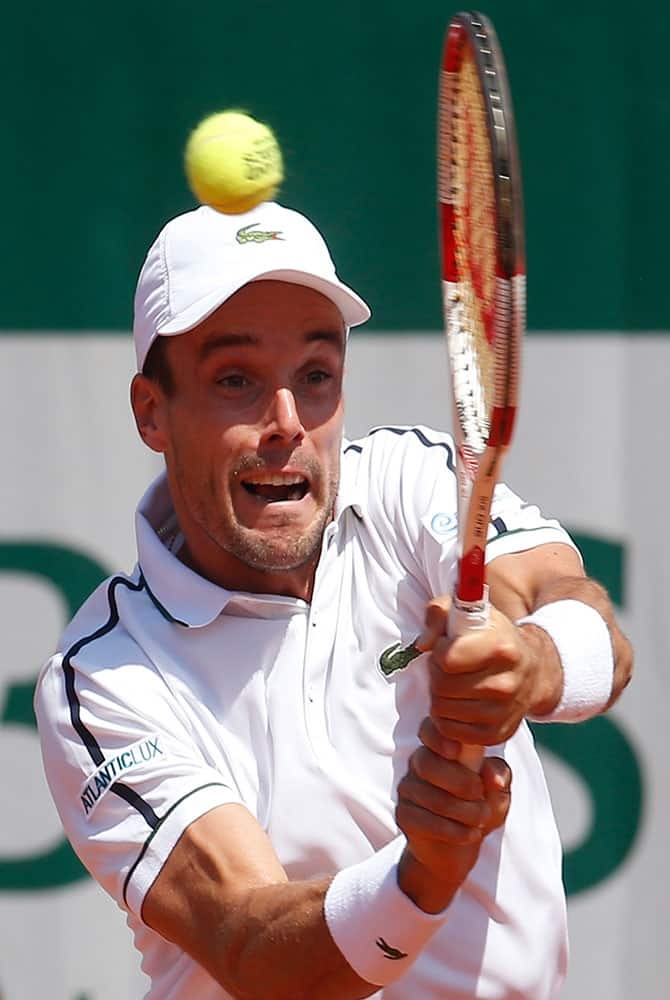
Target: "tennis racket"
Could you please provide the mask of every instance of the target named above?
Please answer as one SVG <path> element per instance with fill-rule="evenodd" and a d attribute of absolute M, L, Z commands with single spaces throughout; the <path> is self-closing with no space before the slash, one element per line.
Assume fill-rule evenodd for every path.
<path fill-rule="evenodd" d="M 459 564 L 449 623 L 450 636 L 485 626 L 489 615 L 484 559 L 492 499 L 503 456 L 509 446 L 516 415 L 521 343 L 525 324 L 525 263 L 521 182 L 513 109 L 502 51 L 492 24 L 484 15 L 473 11 L 456 14 L 450 21 L 443 48 L 439 90 L 438 183 L 444 319 L 450 365 L 454 416 L 454 435 L 457 451 Z M 478 770 L 483 754 L 482 747 L 464 747 L 460 760 Z"/>

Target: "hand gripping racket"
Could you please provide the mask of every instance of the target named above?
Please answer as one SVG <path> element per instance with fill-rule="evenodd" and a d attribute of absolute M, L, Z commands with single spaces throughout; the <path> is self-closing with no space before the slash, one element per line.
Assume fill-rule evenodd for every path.
<path fill-rule="evenodd" d="M 459 566 L 448 630 L 454 636 L 485 625 L 489 614 L 484 559 L 492 498 L 503 456 L 509 445 L 516 413 L 521 344 L 525 323 L 525 265 L 521 179 L 512 104 L 502 52 L 491 22 L 478 12 L 464 12 L 451 18 L 444 44 L 439 86 L 438 181 L 444 319 L 453 389 L 454 435 L 457 449 Z M 478 747 L 464 747 L 460 760 L 478 770 L 484 750 Z"/>

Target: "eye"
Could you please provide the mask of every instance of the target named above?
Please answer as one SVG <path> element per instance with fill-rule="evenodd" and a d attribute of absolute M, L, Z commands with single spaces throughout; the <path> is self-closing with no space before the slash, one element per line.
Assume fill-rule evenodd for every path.
<path fill-rule="evenodd" d="M 324 370 L 318 369 L 307 373 L 306 380 L 309 384 L 318 385 L 326 382 L 332 379 L 333 376 L 328 372 Z"/>
<path fill-rule="evenodd" d="M 217 384 L 225 388 L 234 390 L 246 388 L 250 384 L 249 380 L 245 375 L 238 373 L 228 373 L 217 378 Z"/>

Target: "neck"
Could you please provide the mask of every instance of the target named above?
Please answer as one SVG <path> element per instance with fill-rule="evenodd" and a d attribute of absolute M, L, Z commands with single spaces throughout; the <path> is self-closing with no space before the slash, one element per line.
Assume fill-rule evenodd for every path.
<path fill-rule="evenodd" d="M 224 589 L 259 594 L 272 594 L 301 599 L 307 602 L 311 601 L 315 575 L 319 557 L 318 551 L 304 565 L 286 570 L 266 570 L 250 567 L 240 560 L 216 546 L 216 553 L 202 552 L 203 546 L 193 547 L 187 540 L 176 555 L 190 569 Z"/>

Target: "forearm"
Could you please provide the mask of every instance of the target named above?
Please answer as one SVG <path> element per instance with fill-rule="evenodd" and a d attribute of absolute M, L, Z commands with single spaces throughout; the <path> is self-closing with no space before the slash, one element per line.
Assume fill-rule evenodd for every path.
<path fill-rule="evenodd" d="M 270 992 L 276 1000 L 351 1000 L 370 996 L 379 988 L 362 980 L 349 965 L 331 937 L 324 918 L 324 898 L 329 880 L 310 882 L 293 882 L 247 890 L 228 903 L 218 922 L 216 955 L 210 943 L 205 956 L 194 955 L 226 989 L 236 997 L 263 1000 Z"/>
<path fill-rule="evenodd" d="M 196 960 L 228 993 L 241 1000 L 266 1000 L 270 983 L 275 1000 L 328 1000 L 332 997 L 353 1000 L 369 996 L 378 989 L 358 978 L 332 939 L 324 918 L 324 898 L 331 879 L 290 882 L 270 851 L 256 850 L 257 864 L 253 856 L 258 845 L 249 844 L 250 863 L 235 852 L 231 860 L 212 846 L 218 834 L 215 810 L 191 826 L 174 849 L 167 864 L 145 898 L 142 913 L 143 921 Z M 237 818 L 232 805 L 224 814 L 232 826 Z M 247 820 L 247 842 L 254 838 L 254 824 Z"/>
<path fill-rule="evenodd" d="M 584 577 L 568 577 L 549 582 L 539 590 L 531 612 L 545 605 L 562 600 L 577 600 L 591 607 L 600 614 L 607 627 L 611 643 L 613 660 L 613 673 L 611 694 L 603 710 L 607 710 L 618 698 L 631 679 L 633 663 L 632 645 L 618 626 L 610 599 L 604 588 L 594 580 Z M 531 625 L 524 625 L 521 630 L 534 636 L 526 635 L 527 641 L 534 643 L 537 655 L 542 663 L 547 665 L 544 670 L 545 682 L 538 692 L 538 701 L 531 714 L 540 716 L 552 710 L 560 698 L 562 686 L 562 671 L 558 676 L 558 685 L 556 685 L 555 666 L 556 652 L 554 644 L 543 630 Z"/>
<path fill-rule="evenodd" d="M 246 808 L 233 802 L 210 810 L 186 828 L 145 897 L 141 915 L 145 923 L 197 961 L 231 995 L 242 1000 L 264 1000 L 270 993 L 275 1000 L 355 1000 L 372 995 L 383 985 L 401 977 L 447 918 L 447 907 L 476 862 L 483 835 L 503 824 L 509 807 L 510 771 L 503 760 L 490 759 L 479 775 L 423 745 L 411 755 L 407 773 L 399 783 L 396 819 L 402 833 L 375 853 L 329 878 L 290 882 L 267 835 Z"/>
<path fill-rule="evenodd" d="M 384 984 L 396 979 L 411 965 L 429 939 L 444 924 L 446 910 L 476 859 L 484 831 L 477 831 L 476 843 L 444 851 L 454 854 L 453 864 L 437 874 L 417 859 L 401 837 L 362 864 L 343 870 L 333 880 L 287 883 L 255 889 L 240 895 L 221 922 L 220 948 L 227 957 L 224 984 L 238 997 L 263 998 L 267 995 L 268 969 L 272 969 L 272 996 L 278 1000 L 344 1000 L 367 997 L 381 988 L 367 981 Z M 394 950 L 395 961 L 389 962 L 384 949 Z"/>
<path fill-rule="evenodd" d="M 613 663 L 607 697 L 597 710 L 604 711 L 614 703 L 631 678 L 633 658 L 630 644 L 619 628 L 611 602 L 604 588 L 585 576 L 578 554 L 569 545 L 542 545 L 535 549 L 499 557 L 489 564 L 488 573 L 492 601 L 513 623 L 545 606 L 564 600 L 574 600 L 594 609 L 607 626 Z M 554 645 L 546 633 L 539 628 L 528 625 L 519 629 L 528 651 L 532 656 L 537 685 L 528 714 L 539 717 L 551 712 L 560 699 L 563 686 L 563 673 Z"/>
<path fill-rule="evenodd" d="M 325 923 L 323 900 L 331 879 L 290 882 L 265 833 L 247 810 L 238 804 L 227 804 L 207 812 L 185 830 L 147 894 L 141 911 L 144 922 L 193 958 L 233 997 L 263 1000 L 271 993 L 278 1000 L 299 1000 L 303 998 L 356 1000 L 373 994 L 377 989 L 359 979 L 335 944 Z"/>
<path fill-rule="evenodd" d="M 192 957 L 235 998 L 266 1000 L 271 981 L 273 1000 L 353 1000 L 375 994 L 380 984 L 401 976 L 443 921 L 433 915 L 446 907 L 476 859 L 479 845 L 472 845 L 467 858 L 441 839 L 438 861 L 413 868 L 410 887 L 435 906 L 423 907 L 402 889 L 397 865 L 406 839 L 400 837 L 366 860 L 343 870 L 332 879 L 289 882 L 274 855 L 263 847 L 263 839 L 251 818 L 235 806 L 223 806 L 229 829 L 238 820 L 245 828 L 247 844 L 256 839 L 245 859 L 243 845 L 217 851 L 209 834 L 216 836 L 217 811 L 207 814 L 185 832 L 147 896 L 141 913 L 145 922 Z M 389 962 L 378 942 L 382 937 L 403 953 L 401 960 Z M 475 823 L 482 812 L 495 814 L 482 803 L 465 809 Z M 451 837 L 467 838 L 467 830 L 459 828 Z M 438 817 L 431 815 L 430 821 L 439 825 Z M 435 883 L 443 887 L 436 894 Z"/>

